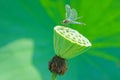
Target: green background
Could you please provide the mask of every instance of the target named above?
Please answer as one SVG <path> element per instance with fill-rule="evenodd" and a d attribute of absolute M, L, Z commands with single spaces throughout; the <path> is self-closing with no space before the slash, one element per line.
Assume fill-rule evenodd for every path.
<path fill-rule="evenodd" d="M 65 18 L 65 4 L 69 4 L 78 11 L 78 14 L 84 17 L 78 21 L 86 22 L 84 23 L 88 24 L 84 27 L 80 25 L 71 25 L 72 29 L 77 29 L 78 31 L 89 39 L 93 45 L 88 51 L 81 55 L 68 61 L 68 70 L 64 76 L 60 76 L 56 79 L 59 80 L 120 80 L 120 0 L 65 0 L 0 0 L 0 80 L 50 80 L 51 76 L 51 74 L 48 69 L 48 61 L 55 55 L 53 45 L 53 30 L 54 26 L 59 25 L 61 25 L 61 21 Z"/>

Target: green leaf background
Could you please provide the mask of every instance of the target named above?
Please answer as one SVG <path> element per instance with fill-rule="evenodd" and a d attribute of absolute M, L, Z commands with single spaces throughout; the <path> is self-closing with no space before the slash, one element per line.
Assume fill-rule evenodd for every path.
<path fill-rule="evenodd" d="M 86 52 L 83 54 L 79 56 L 68 61 L 68 70 L 64 76 L 58 76 L 57 80 L 120 80 L 120 0 L 0 0 L 0 80 L 51 80 L 51 74 L 48 69 L 48 61 L 55 55 L 53 45 L 53 27 L 57 25 L 61 25 L 61 21 L 65 18 L 65 4 L 69 4 L 78 11 L 78 15 L 83 16 L 83 18 L 79 20 L 84 22 L 88 25 L 84 27 L 79 25 L 71 25 L 72 29 L 76 29 L 90 40 L 93 46 Z"/>

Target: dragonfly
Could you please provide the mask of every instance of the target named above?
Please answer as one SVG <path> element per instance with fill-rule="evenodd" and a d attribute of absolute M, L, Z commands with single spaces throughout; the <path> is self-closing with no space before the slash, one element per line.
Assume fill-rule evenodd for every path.
<path fill-rule="evenodd" d="M 65 7 L 66 9 L 66 19 L 62 21 L 64 22 L 61 22 L 65 25 L 70 24 L 74 24 L 87 25 L 84 23 L 75 21 L 81 18 L 83 17 L 78 17 L 78 13 L 77 13 L 76 9 L 72 8 L 71 10 L 71 8 L 67 3 Z"/>

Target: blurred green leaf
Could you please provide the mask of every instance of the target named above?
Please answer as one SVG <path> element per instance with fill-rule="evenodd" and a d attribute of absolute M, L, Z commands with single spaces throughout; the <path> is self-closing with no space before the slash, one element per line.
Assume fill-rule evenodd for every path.
<path fill-rule="evenodd" d="M 8 44 L 3 47 L 1 47 L 0 52 L 1 53 L 0 56 L 0 80 L 35 80 L 33 79 L 38 80 L 42 80 L 35 68 L 33 67 L 32 63 L 31 59 L 32 61 L 33 46 L 34 48 L 33 43 L 33 41 L 28 39 L 21 39 L 10 43 L 11 44 Z"/>
<path fill-rule="evenodd" d="M 120 24 L 120 0 L 73 0 L 18 0 L 0 0 L 0 56 L 0 80 L 50 80 L 51 75 L 48 69 L 48 62 L 52 57 L 54 55 L 53 44 L 53 28 L 56 24 L 60 25 L 62 20 L 65 18 L 65 4 L 69 4 L 78 11 L 78 14 L 83 17 L 80 21 L 84 22 L 88 25 L 84 27 L 83 27 L 79 25 L 72 25 L 71 24 L 72 28 L 76 29 L 90 40 L 93 45 L 91 49 L 90 49 L 85 53 L 69 61 L 68 62 L 68 69 L 67 73 L 63 76 L 58 76 L 58 80 L 110 80 L 120 80 L 120 37 L 119 39 L 120 32 L 120 28 L 119 30 Z"/>

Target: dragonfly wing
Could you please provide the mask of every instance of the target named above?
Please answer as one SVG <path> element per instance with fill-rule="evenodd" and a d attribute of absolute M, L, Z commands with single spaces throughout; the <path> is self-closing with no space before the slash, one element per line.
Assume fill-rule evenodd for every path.
<path fill-rule="evenodd" d="M 71 20 L 75 21 L 76 20 L 77 20 L 78 15 L 76 10 L 75 9 L 71 9 L 70 12 L 70 16 Z"/>
<path fill-rule="evenodd" d="M 65 7 L 66 9 L 66 19 L 69 19 L 70 17 L 70 13 L 71 9 L 69 5 L 67 3 Z"/>
<path fill-rule="evenodd" d="M 77 20 L 83 18 L 83 16 L 79 16 L 81 17 L 77 17 Z"/>
<path fill-rule="evenodd" d="M 71 21 L 71 24 L 75 24 L 86 25 L 86 24 L 81 22 Z"/>

